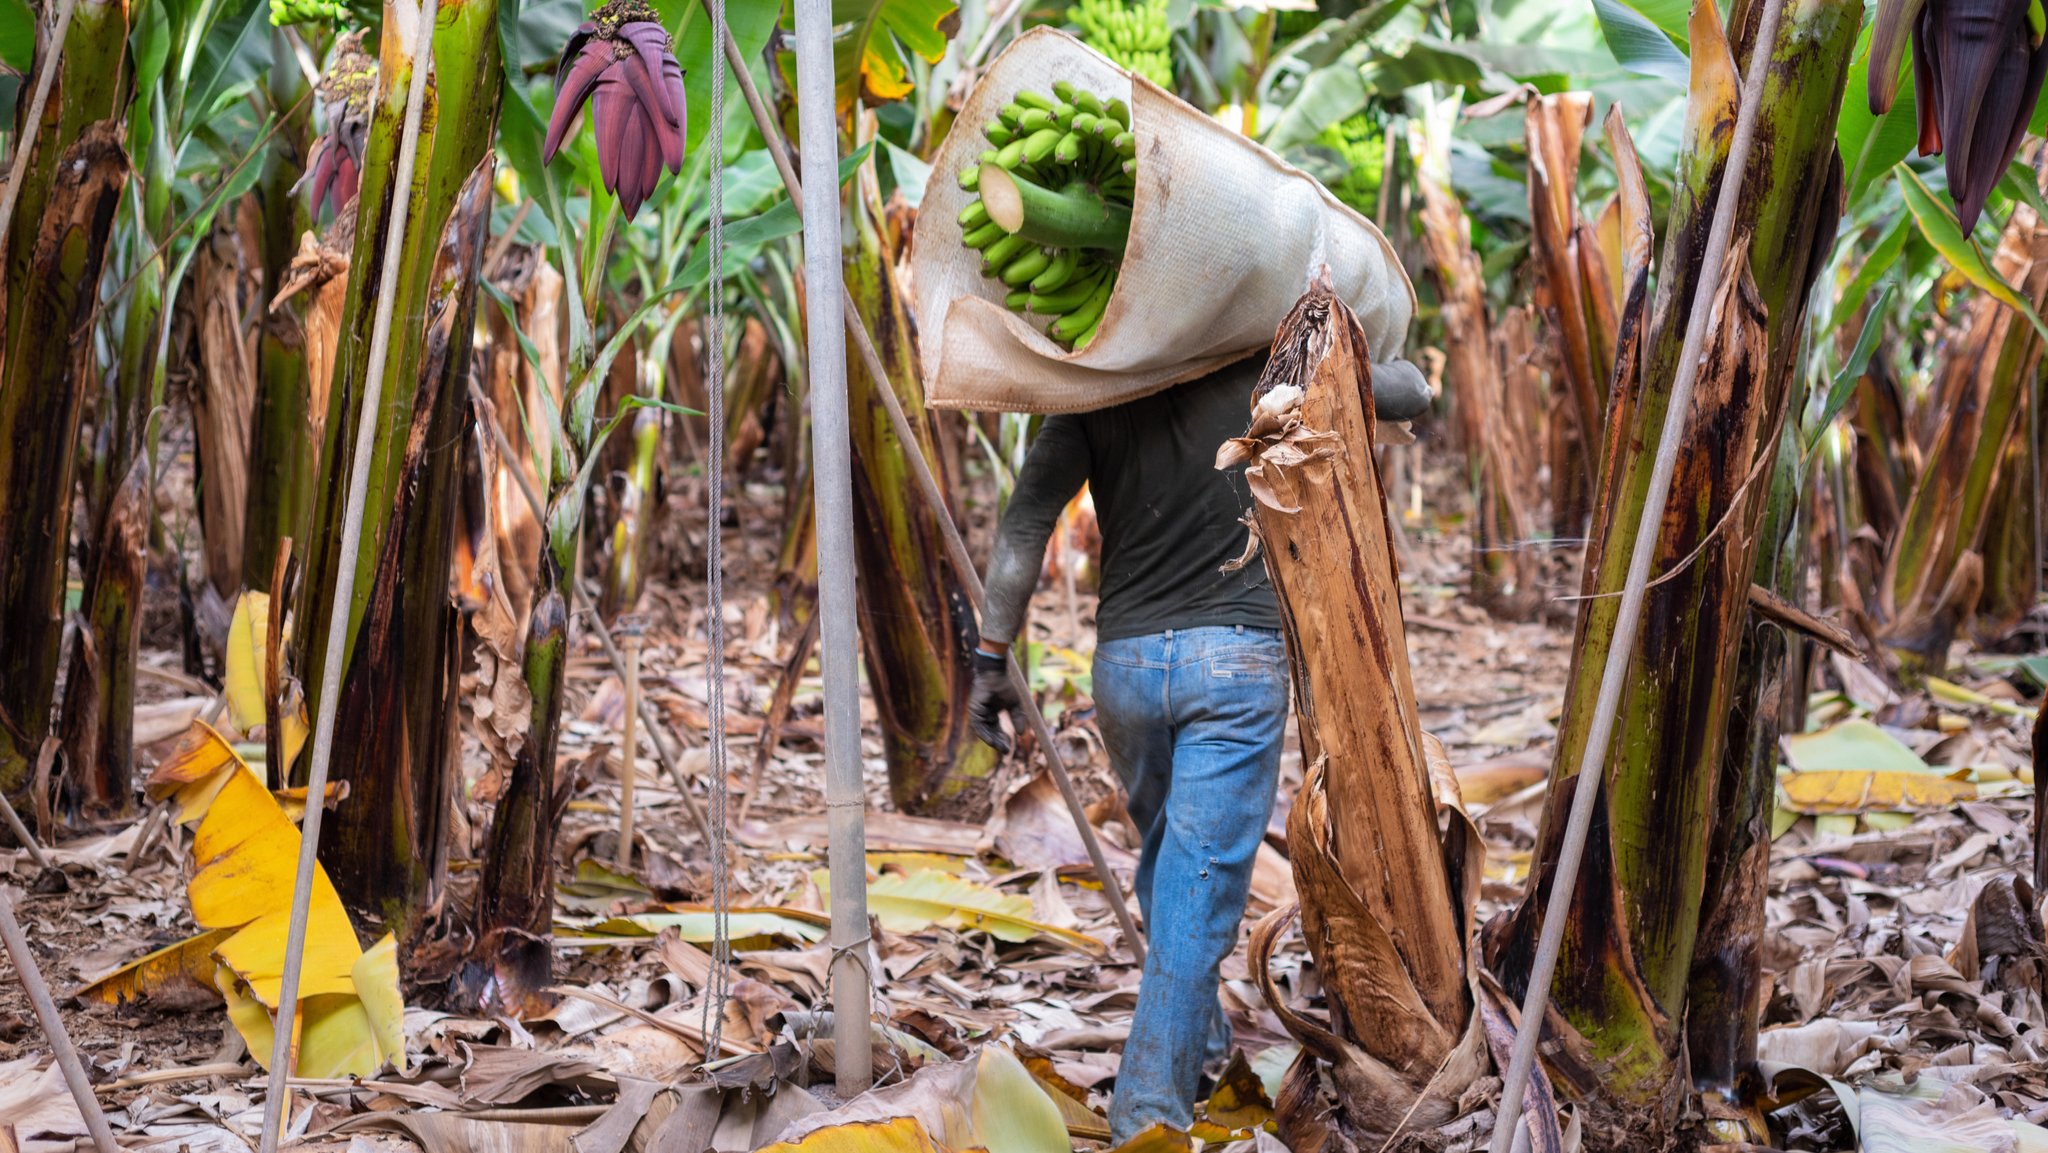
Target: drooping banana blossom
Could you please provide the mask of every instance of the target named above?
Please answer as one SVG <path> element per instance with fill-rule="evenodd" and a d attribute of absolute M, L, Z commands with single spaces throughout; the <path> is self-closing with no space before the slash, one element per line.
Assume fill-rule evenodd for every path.
<path fill-rule="evenodd" d="M 2048 69 L 2043 33 L 2048 31 L 2040 0 L 1883 0 L 1873 29 L 1869 75 L 1869 98 L 1872 111 L 1881 115 L 1891 109 L 1907 37 L 1911 34 L 1921 154 L 1946 154 L 1948 181 L 1964 229 L 1974 226 L 1989 195 L 2019 150 Z"/>
<path fill-rule="evenodd" d="M 340 40 L 333 60 L 319 82 L 318 92 L 328 131 L 314 142 L 301 185 L 310 184 L 311 210 L 317 219 L 324 203 L 330 200 L 337 217 L 357 195 L 360 173 L 369 133 L 369 124 L 379 76 L 377 59 L 362 51 L 363 32 L 357 31 Z"/>
<path fill-rule="evenodd" d="M 550 163 L 569 133 L 572 120 L 587 98 L 593 108 L 600 173 L 604 186 L 618 197 L 629 221 L 654 190 L 664 169 L 680 174 L 684 157 L 687 111 L 682 71 L 672 52 L 670 40 L 655 11 L 641 0 L 610 0 L 572 35 L 561 56 L 557 96 L 544 144 L 543 163 Z"/>

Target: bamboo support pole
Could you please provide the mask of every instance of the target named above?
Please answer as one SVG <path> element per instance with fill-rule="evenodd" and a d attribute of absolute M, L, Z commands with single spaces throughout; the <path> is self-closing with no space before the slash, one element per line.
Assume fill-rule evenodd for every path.
<path fill-rule="evenodd" d="M 625 703 L 621 725 L 620 766 L 620 820 L 615 862 L 620 872 L 630 872 L 632 863 L 635 815 L 634 811 L 637 762 L 635 722 L 640 700 L 640 658 L 642 627 L 638 620 L 622 622 L 625 662 L 624 683 Z"/>
<path fill-rule="evenodd" d="M 342 668 L 360 547 L 371 460 L 375 446 L 399 274 L 409 218 L 410 197 L 420 142 L 422 110 L 433 61 L 433 40 L 439 0 L 422 0 L 414 29 L 410 80 L 396 161 L 394 186 L 398 194 L 387 199 L 391 216 L 382 257 L 361 410 L 345 501 L 336 586 L 320 682 L 320 705 L 313 734 L 299 857 L 278 998 L 260 1153 L 276 1153 L 284 1128 L 291 1062 L 297 1050 L 298 998 L 306 935 L 328 776 L 332 759 Z"/>
<path fill-rule="evenodd" d="M 820 659 L 824 689 L 824 738 L 831 914 L 831 1000 L 836 1013 L 834 1031 L 836 1088 L 843 1098 L 866 1092 L 872 1081 L 871 997 L 864 827 L 865 795 L 860 746 L 851 448 L 844 331 L 836 324 L 808 324 L 808 370 L 812 408 L 813 472 L 819 578 Z M 842 280 L 837 171 L 838 145 L 831 0 L 795 0 L 797 95 L 804 181 L 802 204 L 809 306 L 827 317 L 847 301 Z M 743 63 L 735 71 L 747 77 Z"/>
<path fill-rule="evenodd" d="M 13 906 L 4 886 L 0 886 L 0 941 L 13 964 L 20 984 L 28 998 L 52 1048 L 55 1060 L 99 1153 L 120 1153 L 121 1148 L 115 1139 L 48 987 L 29 950 L 27 939 L 15 917 Z"/>
<path fill-rule="evenodd" d="M 1510 1153 L 1524 1118 L 1522 1101 L 1548 1011 L 1553 981 L 1623 691 L 1650 584 L 1650 574 L 1702 358 L 1710 331 L 1715 284 L 1728 257 L 1754 140 L 1771 53 L 1776 43 L 1784 0 L 1765 0 L 1747 75 L 1743 79 L 1742 99 L 1702 264 L 1704 276 L 1691 301 L 1685 337 L 1636 534 L 1621 602 L 1617 611 L 1565 831 L 1520 1012 L 1520 1025 L 1505 1078 L 1490 1153 Z"/>
<path fill-rule="evenodd" d="M 948 557 L 978 618 L 985 594 L 978 572 L 894 389 L 885 384 L 889 379 L 867 328 L 835 272 L 831 277 L 834 295 L 839 296 L 845 325 L 868 372 L 878 384 L 877 390 L 918 488 L 941 533 Z M 1046 757 L 1049 773 L 1069 810 L 1134 960 L 1142 965 L 1146 947 L 1121 888 L 1109 866 L 1050 727 L 1039 708 L 1022 669 L 1012 655 L 1008 664 L 1026 719 Z M 793 200 L 805 209 L 804 186 L 791 166 L 785 141 L 754 83 L 736 43 L 728 34 L 723 47 L 751 112 Z M 820 208 L 837 214 L 836 193 Z M 825 178 L 837 180 L 835 171 Z"/>
<path fill-rule="evenodd" d="M 37 841 L 6 797 L 4 792 L 0 792 L 0 815 L 9 830 L 39 868 L 46 869 L 51 867 L 50 861 Z"/>

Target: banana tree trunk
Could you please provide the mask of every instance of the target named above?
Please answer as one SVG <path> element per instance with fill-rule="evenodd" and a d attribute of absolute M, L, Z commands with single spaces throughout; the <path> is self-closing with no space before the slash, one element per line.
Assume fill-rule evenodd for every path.
<path fill-rule="evenodd" d="M 61 59 L 52 62 L 41 44 L 39 67 L 59 67 L 21 184 L 0 272 L 0 311 L 4 315 L 4 343 L 0 343 L 0 494 L 0 648 L 0 790 L 19 801 L 50 725 L 63 622 L 79 420 L 96 387 L 91 334 L 99 279 L 117 209 L 129 172 L 119 120 L 125 101 L 128 12 L 123 0 L 78 0 Z M 49 33 L 38 19 L 38 37 Z"/>
<path fill-rule="evenodd" d="M 2038 433 L 2040 386 L 2037 372 L 2021 401 L 2022 411 L 2014 421 L 2016 431 L 2007 446 L 1986 514 L 1988 525 L 1981 551 L 1985 566 L 1985 588 L 1971 627 L 1977 644 L 1987 648 L 2004 640 L 2040 599 L 2041 581 L 2040 463 Z"/>
<path fill-rule="evenodd" d="M 2032 326 L 2009 307 L 1986 296 L 1975 303 L 1967 335 L 1949 347 L 1940 381 L 1939 423 L 1922 474 L 1905 509 L 1887 565 L 1881 595 L 1890 620 L 1885 638 L 1906 673 L 1942 671 L 1957 627 L 1975 605 L 1976 597 L 1961 605 L 1945 595 L 1966 555 L 1983 554 L 1994 523 L 1995 500 L 2012 444 L 2026 445 L 2026 397 L 2035 384 L 2042 359 L 2042 341 Z M 2023 204 L 2015 208 L 1994 260 L 1994 268 L 2039 308 L 2048 303 L 2048 224 Z M 2008 508 L 2006 520 L 2031 515 L 2021 509 Z"/>
<path fill-rule="evenodd" d="M 1433 164 L 1424 163 L 1417 177 L 1422 194 L 1421 237 L 1438 288 L 1445 339 L 1447 389 L 1453 398 L 1471 475 L 1475 512 L 1470 572 L 1472 600 L 1501 619 L 1526 620 L 1540 604 L 1541 591 L 1532 560 L 1539 555 L 1523 547 L 1534 536 L 1527 500 L 1534 493 L 1519 487 L 1527 477 L 1519 462 L 1530 431 L 1509 426 L 1507 379 L 1502 367 L 1505 348 L 1487 304 L 1482 264 L 1471 246 L 1465 213 Z"/>
<path fill-rule="evenodd" d="M 496 122 L 501 73 L 496 0 L 452 0 L 443 4 L 432 36 L 431 131 L 422 131 L 413 187 L 395 187 L 396 156 L 415 51 L 424 44 L 395 0 L 386 9 L 379 90 L 356 205 L 357 224 L 320 462 L 324 480 L 313 509 L 297 634 L 307 640 L 302 670 L 323 668 L 330 613 L 350 614 L 336 730 L 349 734 L 349 752 L 333 768 L 351 792 L 334 810 L 320 855 L 344 902 L 365 924 L 388 927 L 410 946 L 440 885 L 444 822 L 455 765 L 446 711 L 457 706 L 456 651 L 459 618 L 448 590 L 456 510 L 462 496 L 456 472 L 467 418 L 470 352 L 491 195 L 489 146 Z M 363 410 L 364 378 L 386 235 L 397 210 L 409 212 L 380 412 Z M 350 604 L 335 604 L 343 508 L 359 423 L 377 421 L 354 594 Z M 309 709 L 318 712 L 320 684 L 311 683 Z"/>
<path fill-rule="evenodd" d="M 131 458 L 125 479 L 113 493 L 96 544 L 97 566 L 89 589 L 67 679 L 60 727 L 68 765 L 66 806 L 88 825 L 117 821 L 133 813 L 133 718 L 136 654 L 139 649 L 151 508 L 147 461 L 139 455 Z"/>
<path fill-rule="evenodd" d="M 1646 266 L 1626 264 L 1616 387 L 1610 393 L 1602 483 L 1586 570 L 1584 601 L 1549 795 L 1527 900 L 1491 928 L 1494 969 L 1518 997 L 1526 980 L 1616 615 L 1694 293 L 1713 292 L 1713 328 L 1679 457 L 1671 505 L 1657 531 L 1655 579 L 1634 652 L 1555 982 L 1553 1007 L 1571 1029 L 1547 1057 L 1564 1084 L 1587 1099 L 1596 1129 L 1655 1144 L 1675 1120 L 1686 1086 L 1681 1037 L 1715 830 L 1746 827 L 1746 791 L 1719 789 L 1731 711 L 1754 703 L 1735 700 L 1735 674 L 1767 485 L 1744 485 L 1776 452 L 1811 278 L 1832 242 L 1839 210 L 1839 171 L 1832 132 L 1862 11 L 1862 0 L 1830 0 L 1787 7 L 1776 43 L 1744 54 L 1766 70 L 1756 140 L 1727 267 L 1703 269 L 1700 260 L 1724 172 L 1739 97 L 1735 62 L 1713 4 L 1702 0 L 1692 13 L 1692 93 L 1654 311 L 1648 307 Z M 1745 1 L 1730 16 L 1738 46 L 1753 36 L 1760 7 Z"/>
<path fill-rule="evenodd" d="M 1710 1121 L 1739 1122 L 1737 1076 L 1754 1065 L 1764 986 L 1762 960 L 1772 812 L 1780 737 L 1799 712 L 1804 695 L 1806 642 L 1776 624 L 1742 612 L 1740 647 L 1731 697 L 1733 702 L 1716 789 L 1718 814 L 1708 838 L 1703 903 L 1686 1003 L 1687 1047 L 1694 1086 L 1708 1096 Z M 1758 540 L 1754 582 L 1794 602 L 1804 591 L 1806 534 L 1799 511 L 1804 479 L 1798 433 L 1788 421 L 1782 431 Z M 1769 1135 L 1753 1122 L 1735 1138 L 1766 1142 Z"/>
<path fill-rule="evenodd" d="M 943 462 L 934 454 L 932 428 L 923 400 L 908 309 L 895 279 L 895 254 L 886 249 L 881 232 L 882 214 L 871 170 L 864 170 L 852 197 L 845 262 L 847 286 L 892 379 L 873 381 L 856 357 L 847 367 L 852 429 L 860 625 L 867 676 L 879 715 L 894 803 L 904 812 L 983 814 L 990 804 L 985 785 L 995 763 L 995 752 L 971 736 L 965 707 L 972 677 L 963 638 L 973 635 L 973 619 L 957 573 L 950 571 L 932 513 L 922 507 L 908 473 L 905 452 L 924 452 L 946 485 Z M 917 429 L 919 444 L 906 447 L 895 438 L 877 390 L 892 387 Z"/>
<path fill-rule="evenodd" d="M 1582 141 L 1592 115 L 1593 99 L 1590 93 L 1565 93 L 1532 99 L 1527 107 L 1525 136 L 1529 155 L 1528 186 L 1531 215 L 1531 266 L 1536 274 L 1536 297 L 1549 326 L 1562 387 L 1564 424 L 1556 432 L 1560 451 L 1554 462 L 1577 475 L 1554 474 L 1562 490 L 1574 498 L 1559 502 L 1556 528 L 1560 536 L 1579 536 L 1600 469 L 1600 440 L 1613 358 L 1613 303 L 1592 231 L 1581 216 L 1577 196 Z"/>
<path fill-rule="evenodd" d="M 271 143 L 258 193 L 262 211 L 262 308 L 257 355 L 257 386 L 248 460 L 249 485 L 245 504 L 242 571 L 257 582 L 267 580 L 284 539 L 301 539 L 318 472 L 308 385 L 304 330 L 296 314 L 305 305 L 295 302 L 291 311 L 272 312 L 267 305 L 281 289 L 300 236 L 312 223 L 303 197 L 292 194 L 312 140 L 310 107 L 299 104 L 307 86 L 284 30 L 272 30 L 272 61 L 267 80 L 271 107 L 286 115 Z"/>

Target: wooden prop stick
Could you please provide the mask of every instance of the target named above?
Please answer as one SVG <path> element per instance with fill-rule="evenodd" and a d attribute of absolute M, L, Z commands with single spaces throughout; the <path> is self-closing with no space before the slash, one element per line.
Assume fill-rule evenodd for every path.
<path fill-rule="evenodd" d="M 0 818 L 4 818 L 6 826 L 40 869 L 47 869 L 53 866 L 36 840 L 5 796 L 4 792 L 0 792 Z"/>
<path fill-rule="evenodd" d="M 625 704 L 621 726 L 620 815 L 616 864 L 621 873 L 631 872 L 635 816 L 634 810 L 637 761 L 635 722 L 640 699 L 640 655 L 642 627 L 638 621 L 622 622 L 626 668 L 624 675 Z"/>
<path fill-rule="evenodd" d="M 1135 961 L 1143 963 L 1146 946 L 1069 774 L 1054 735 L 1038 706 L 1015 656 L 1009 659 L 1010 676 L 1023 706 L 1024 717 L 1045 754 L 1050 775 L 1065 801 Z M 978 617 L 983 603 L 983 585 L 934 476 L 894 390 L 885 385 L 876 389 L 923 498 L 938 524 L 950 560 Z M 736 43 L 728 33 L 723 47 L 747 102 L 794 203 L 802 210 L 802 187 L 788 159 L 786 143 L 760 95 Z M 889 380 L 872 339 L 849 295 L 840 292 L 845 325 L 870 376 L 879 383 Z"/>
<path fill-rule="evenodd" d="M 35 963 L 4 886 L 0 886 L 0 942 L 11 959 L 20 982 L 52 1047 L 55 1059 L 99 1153 L 120 1153 L 121 1148 L 115 1139 L 76 1051 L 69 1037 L 47 984 Z"/>

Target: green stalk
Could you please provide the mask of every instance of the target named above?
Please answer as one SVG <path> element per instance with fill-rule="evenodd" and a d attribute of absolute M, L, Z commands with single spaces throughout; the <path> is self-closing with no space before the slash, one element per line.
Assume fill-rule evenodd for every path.
<path fill-rule="evenodd" d="M 465 998 L 473 1003 L 493 1003 L 521 1013 L 544 1004 L 544 990 L 551 983 L 554 841 L 557 808 L 552 785 L 567 660 L 567 616 L 562 573 L 553 565 L 552 550 L 543 550 L 542 594 L 533 608 L 522 671 L 533 698 L 529 734 L 518 755 L 495 810 L 487 847 L 477 915 L 479 955 L 488 969 Z"/>
<path fill-rule="evenodd" d="M 0 792 L 22 800 L 34 758 L 48 732 L 62 635 L 78 431 L 83 410 L 97 387 L 89 352 L 98 285 L 119 201 L 130 172 L 117 119 L 125 100 L 126 6 L 111 0 L 79 0 L 18 195 L 4 253 L 0 350 L 0 500 L 0 675 Z"/>
<path fill-rule="evenodd" d="M 1131 219 L 1131 208 L 1104 199 L 1096 190 L 1084 182 L 1075 182 L 1057 190 L 1045 188 L 994 164 L 984 164 L 981 170 L 978 189 L 991 219 L 1009 233 L 1020 235 L 1036 244 L 1051 247 L 1107 250 L 1121 255 L 1127 243 Z"/>
<path fill-rule="evenodd" d="M 284 538 L 302 538 L 316 480 L 318 459 L 307 443 L 312 421 L 303 332 L 293 316 L 264 308 L 257 357 L 258 384 L 252 420 L 244 537 L 243 572 L 246 580 L 267 581 Z M 292 195 L 311 143 L 310 105 L 300 106 L 307 85 L 283 30 L 272 33 L 272 63 L 267 77 L 271 108 L 289 114 L 273 139 L 259 193 L 263 212 L 263 301 L 274 299 L 301 235 L 311 225 L 303 197 Z"/>
<path fill-rule="evenodd" d="M 966 706 L 972 675 L 963 644 L 968 611 L 959 576 L 948 565 L 938 528 L 922 506 L 904 453 L 923 452 L 946 485 L 944 463 L 935 450 L 931 418 L 924 403 L 909 315 L 879 229 L 882 215 L 871 169 L 864 169 L 852 194 L 844 254 L 845 283 L 892 379 L 873 381 L 856 357 L 848 365 L 848 392 L 852 423 L 859 613 L 866 672 L 878 707 L 893 798 L 900 810 L 924 814 L 987 811 L 986 782 L 995 764 L 995 751 L 970 736 Z M 877 390 L 892 387 L 918 431 L 920 444 L 906 447 L 895 438 Z"/>
<path fill-rule="evenodd" d="M 600 610 L 609 620 L 631 610 L 637 602 L 645 579 L 645 558 L 654 515 L 655 476 L 662 429 L 661 411 L 649 407 L 636 416 L 632 427 L 631 456 L 619 502 L 619 516 L 613 527 L 610 555 Z M 717 462 L 706 462 L 707 467 L 717 467 Z"/>
<path fill-rule="evenodd" d="M 1711 3 L 1694 10 L 1693 93 L 1654 310 L 1646 309 L 1638 283 L 1626 309 L 1586 581 L 1571 678 L 1528 901 L 1496 929 L 1496 971 L 1518 996 L 1534 950 L 1575 780 L 1568 776 L 1580 763 L 1647 489 L 1694 293 L 1714 292 L 1721 312 L 1697 387 L 1670 505 L 1658 532 L 1652 588 L 1638 637 L 1559 963 L 1553 1006 L 1576 1032 L 1550 1059 L 1567 1083 L 1590 1093 L 1597 1125 L 1643 1133 L 1672 1123 L 1685 1084 L 1680 1035 L 1705 900 L 1710 838 L 1718 824 L 1740 820 L 1717 791 L 1726 741 L 1764 488 L 1742 485 L 1760 454 L 1776 451 L 1810 280 L 1834 235 L 1838 200 L 1833 131 L 1862 0 L 1821 0 L 1788 8 L 1776 42 L 1763 54 L 1764 94 L 1729 270 L 1700 267 L 1735 120 L 1736 73 Z M 1739 46 L 1760 13 L 1755 3 L 1741 3 L 1730 20 Z"/>
<path fill-rule="evenodd" d="M 300 668 L 322 668 L 331 612 L 350 614 L 336 725 L 349 736 L 351 754 L 334 765 L 335 778 L 350 783 L 350 797 L 334 809 L 320 856 L 346 906 L 366 922 L 383 922 L 410 945 L 438 888 L 440 831 L 455 767 L 445 717 L 458 698 L 449 655 L 458 635 L 446 590 L 459 495 L 456 465 L 468 410 L 466 381 L 491 192 L 489 152 L 501 93 L 497 0 L 445 0 L 433 30 L 430 114 L 410 189 L 396 188 L 396 161 L 413 61 L 389 34 L 356 207 L 358 222 L 320 461 L 324 478 L 309 525 L 306 573 L 295 632 L 307 642 Z M 404 327 L 393 333 L 378 412 L 363 412 L 363 389 L 387 229 L 396 210 L 409 212 L 392 310 Z M 344 499 L 360 421 L 378 421 L 354 592 L 349 604 L 335 604 Z M 318 715 L 320 685 L 310 684 L 309 710 Z"/>

